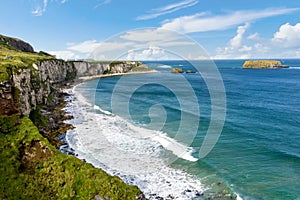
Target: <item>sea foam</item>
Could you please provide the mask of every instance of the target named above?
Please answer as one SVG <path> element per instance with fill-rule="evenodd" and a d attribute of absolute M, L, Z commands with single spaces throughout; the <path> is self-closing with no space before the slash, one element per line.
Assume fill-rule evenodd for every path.
<path fill-rule="evenodd" d="M 66 138 L 71 148 L 75 150 L 79 158 L 84 159 L 97 167 L 101 168 L 110 174 L 120 176 L 126 183 L 137 185 L 149 199 L 155 199 L 159 197 L 166 199 L 176 198 L 177 199 L 189 199 L 201 196 L 205 188 L 201 183 L 200 179 L 183 171 L 169 167 L 170 162 L 170 158 L 179 157 L 191 161 L 198 160 L 191 155 L 193 149 L 186 146 L 169 137 L 164 133 L 147 129 L 133 124 L 103 109 L 88 102 L 80 93 L 73 89 L 74 95 L 73 101 L 65 109 L 75 117 L 68 122 L 74 124 L 76 128 L 67 132 Z M 100 112 L 96 112 L 95 109 Z"/>

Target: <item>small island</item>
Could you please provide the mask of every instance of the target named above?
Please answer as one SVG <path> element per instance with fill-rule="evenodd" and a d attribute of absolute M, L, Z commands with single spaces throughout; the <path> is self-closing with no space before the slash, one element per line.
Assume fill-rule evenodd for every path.
<path fill-rule="evenodd" d="M 289 68 L 289 66 L 283 65 L 282 65 L 281 61 L 277 60 L 249 60 L 245 61 L 242 67 L 244 69 L 274 69 L 285 68 Z"/>

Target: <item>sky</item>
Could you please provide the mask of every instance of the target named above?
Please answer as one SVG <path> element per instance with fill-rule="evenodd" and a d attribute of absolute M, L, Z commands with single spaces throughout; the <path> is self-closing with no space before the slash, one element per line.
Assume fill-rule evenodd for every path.
<path fill-rule="evenodd" d="M 0 10 L 0 34 L 19 38 L 31 44 L 36 51 L 45 51 L 64 59 L 121 59 L 141 60 L 154 59 L 158 60 L 182 58 L 195 59 L 209 58 L 216 59 L 278 58 L 300 58 L 300 0 L 253 0 L 249 1 L 223 0 L 153 0 L 149 1 L 143 0 L 2 0 Z"/>

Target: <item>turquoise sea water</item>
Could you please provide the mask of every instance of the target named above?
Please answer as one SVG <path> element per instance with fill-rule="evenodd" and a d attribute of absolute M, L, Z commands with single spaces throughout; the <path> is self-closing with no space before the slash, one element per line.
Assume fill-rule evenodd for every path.
<path fill-rule="evenodd" d="M 257 69 L 253 70 L 241 69 L 244 60 L 217 60 L 216 63 L 224 83 L 226 98 L 226 117 L 220 138 L 210 153 L 204 159 L 198 159 L 198 153 L 208 128 L 211 117 L 212 107 L 211 94 L 203 78 L 198 73 L 180 74 L 170 73 L 171 68 L 178 67 L 191 70 L 196 72 L 195 68 L 189 63 L 184 61 L 143 62 L 152 68 L 157 69 L 160 73 L 134 75 L 134 84 L 127 82 L 120 84 L 120 77 L 105 78 L 87 82 L 79 86 L 77 90 L 86 98 L 97 105 L 95 116 L 102 120 L 98 125 L 104 133 L 107 127 L 118 127 L 107 130 L 110 134 L 107 138 L 121 151 L 141 152 L 140 157 L 144 157 L 146 161 L 143 163 L 135 156 L 135 164 L 146 168 L 153 160 L 153 168 L 160 162 L 172 160 L 166 164 L 171 169 L 183 171 L 185 177 L 193 177 L 184 179 L 187 186 L 179 184 L 182 179 L 174 179 L 180 187 L 186 187 L 183 191 L 188 194 L 188 187 L 197 188 L 195 181 L 200 180 L 203 190 L 199 188 L 198 192 L 204 191 L 205 196 L 226 198 L 226 191 L 232 191 L 238 194 L 242 199 L 300 199 L 300 64 L 300 60 L 282 60 L 283 64 L 291 66 L 291 68 L 274 70 L 266 69 Z M 136 127 L 142 127 L 137 132 L 148 130 L 158 131 L 162 134 L 158 139 L 152 135 L 142 136 L 144 142 L 148 140 L 159 142 L 157 147 L 155 143 L 143 143 L 140 147 L 140 143 L 127 138 L 123 135 L 130 130 L 128 124 L 119 122 L 115 117 L 120 117 Z M 152 190 L 159 193 L 154 183 L 164 177 L 158 177 L 152 181 L 138 177 L 139 181 L 132 180 L 130 183 L 138 184 L 149 196 Z M 89 152 L 100 154 L 105 152 L 92 140 L 85 145 L 90 147 Z M 196 96 L 198 108 L 193 101 L 181 78 L 187 81 Z M 114 102 L 123 102 L 128 103 L 128 113 L 118 113 L 122 108 L 115 108 L 123 105 Z M 205 198 L 201 195 L 183 195 L 181 190 L 182 199 Z M 186 154 L 182 155 L 176 151 L 178 144 L 183 144 Z M 111 151 L 116 158 L 122 160 L 122 156 L 128 160 L 132 159 L 122 154 Z M 182 109 L 182 99 L 186 102 L 191 101 L 190 107 Z M 175 137 L 181 127 L 186 135 Z M 174 194 L 183 188 L 178 188 L 173 184 Z M 200 61 L 194 65 L 205 66 L 205 61 Z M 83 138 L 91 137 L 95 138 L 95 134 L 86 134 Z M 166 136 L 174 145 L 166 145 Z M 135 180 L 135 175 L 128 175 L 125 179 L 129 177 Z M 126 174 L 122 167 L 119 174 Z M 109 169 L 110 163 L 103 163 Z M 154 151 L 149 151 L 150 147 L 152 144 Z M 118 174 L 118 169 L 114 169 L 114 174 Z M 157 183 L 158 187 L 162 187 L 163 183 Z M 115 165 L 124 163 L 111 163 Z M 149 172 L 154 176 L 155 172 Z M 135 84 L 140 86 L 135 88 Z M 93 156 L 96 161 L 97 156 Z"/>

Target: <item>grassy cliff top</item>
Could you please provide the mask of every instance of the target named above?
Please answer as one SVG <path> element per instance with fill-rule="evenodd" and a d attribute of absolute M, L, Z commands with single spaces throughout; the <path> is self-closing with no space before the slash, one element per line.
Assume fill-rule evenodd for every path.
<path fill-rule="evenodd" d="M 138 187 L 126 185 L 120 178 L 109 175 L 100 169 L 95 168 L 90 164 L 84 162 L 73 156 L 63 154 L 56 149 L 49 141 L 49 137 L 41 134 L 33 122 L 36 117 L 43 121 L 43 116 L 40 110 L 36 109 L 29 117 L 23 117 L 20 110 L 18 113 L 0 115 L 0 199 L 87 199 L 109 199 L 113 200 L 124 199 L 132 200 L 142 194 Z M 55 58 L 45 53 L 35 53 L 29 44 L 20 40 L 0 35 L 0 83 L 9 79 L 12 73 L 20 73 L 25 67 L 34 70 L 33 64 L 43 60 L 51 60 Z M 20 101 L 20 94 L 16 88 L 12 87 L 13 88 L 0 95 L 0 103 L 4 101 L 6 107 L 11 108 L 14 101 Z M 35 77 L 30 76 L 30 81 Z M 28 99 L 32 98 L 28 93 Z M 50 105 L 38 105 L 47 107 Z M 56 106 L 58 102 L 53 102 Z M 63 129 L 62 126 L 57 129 Z M 58 94 L 58 98 L 62 98 Z"/>
<path fill-rule="evenodd" d="M 277 66 L 281 66 L 282 65 L 280 61 L 278 60 L 248 60 L 247 62 L 246 60 L 242 67 L 243 68 L 273 68 Z"/>
<path fill-rule="evenodd" d="M 1 82 L 8 79 L 10 74 L 6 71 L 11 69 L 13 73 L 17 72 L 21 69 L 26 68 L 32 68 L 33 70 L 33 63 L 38 63 L 36 62 L 44 60 L 49 59 L 53 59 L 54 57 L 47 55 L 43 53 L 29 52 L 24 52 L 16 48 L 9 43 L 8 40 L 13 41 L 16 43 L 20 42 L 21 40 L 0 35 L 0 82 Z"/>
<path fill-rule="evenodd" d="M 107 197 L 112 200 L 125 199 L 134 199 L 141 194 L 140 190 L 135 186 L 126 185 L 120 178 L 110 176 L 103 171 L 95 168 L 90 164 L 85 163 L 73 156 L 68 156 L 59 152 L 40 134 L 29 118 L 23 117 L 20 124 L 16 126 L 7 134 L 0 133 L 0 199 L 89 199 L 93 199 L 97 195 L 100 197 Z"/>

